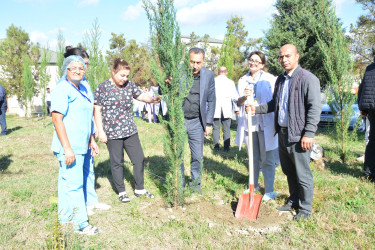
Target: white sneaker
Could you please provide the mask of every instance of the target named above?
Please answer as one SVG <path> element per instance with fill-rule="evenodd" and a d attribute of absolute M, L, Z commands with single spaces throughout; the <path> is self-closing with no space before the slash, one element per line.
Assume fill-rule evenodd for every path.
<path fill-rule="evenodd" d="M 277 197 L 278 193 L 276 192 L 268 192 L 270 193 L 265 193 L 262 199 L 262 200 L 266 202 L 272 199 L 275 199 Z"/>
<path fill-rule="evenodd" d="M 100 231 L 99 229 L 91 225 L 89 225 L 84 228 L 76 230 L 73 232 L 80 234 L 91 235 L 95 235 L 99 233 Z"/>
<path fill-rule="evenodd" d="M 90 209 L 94 209 L 103 210 L 107 210 L 111 208 L 111 206 L 104 203 L 98 203 L 91 205 L 86 208 Z"/>

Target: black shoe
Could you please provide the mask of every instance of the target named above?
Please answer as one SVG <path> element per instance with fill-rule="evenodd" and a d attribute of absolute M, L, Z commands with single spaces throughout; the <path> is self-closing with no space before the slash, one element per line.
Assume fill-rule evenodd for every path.
<path fill-rule="evenodd" d="M 309 220 L 310 216 L 311 215 L 302 211 L 301 211 L 297 213 L 298 214 L 294 216 L 293 219 L 294 221 L 305 220 Z"/>
<path fill-rule="evenodd" d="M 229 152 L 229 148 L 224 147 L 224 152 Z"/>
<path fill-rule="evenodd" d="M 217 151 L 215 152 L 220 151 L 220 146 L 219 145 L 215 145 L 214 147 L 214 151 Z"/>
<path fill-rule="evenodd" d="M 298 209 L 298 205 L 294 204 L 293 203 L 293 202 L 289 200 L 285 205 L 281 206 L 276 208 L 277 210 L 285 212 L 292 211 L 292 209 Z"/>
<path fill-rule="evenodd" d="M 126 193 L 124 194 L 120 196 L 119 195 L 119 200 L 124 203 L 130 202 L 130 199 Z"/>

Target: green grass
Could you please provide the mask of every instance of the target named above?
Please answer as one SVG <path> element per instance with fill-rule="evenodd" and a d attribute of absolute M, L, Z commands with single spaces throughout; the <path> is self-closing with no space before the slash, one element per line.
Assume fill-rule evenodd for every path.
<path fill-rule="evenodd" d="M 169 208 L 164 199 L 165 191 L 163 185 L 167 167 L 160 138 L 163 130 L 159 124 L 149 124 L 141 120 L 136 120 L 142 145 L 146 156 L 145 177 L 146 188 L 151 190 L 156 196 L 154 200 L 138 199 L 133 194 L 134 181 L 132 175 L 132 167 L 127 156 L 125 160 L 125 185 L 132 201 L 127 204 L 120 204 L 111 184 L 112 180 L 108 152 L 104 144 L 100 144 L 100 154 L 95 160 L 96 183 L 99 200 L 113 206 L 109 211 L 98 211 L 90 218 L 90 222 L 101 229 L 102 233 L 96 236 L 88 237 L 74 234 L 70 224 L 60 226 L 57 222 L 57 205 L 55 201 L 57 189 L 58 163 L 50 150 L 53 128 L 50 118 L 42 118 L 24 119 L 8 115 L 9 136 L 0 137 L 0 249 L 34 249 L 58 247 L 68 249 L 116 249 L 153 248 L 180 249 L 184 248 L 233 249 L 287 249 L 291 248 L 344 249 L 370 249 L 375 247 L 375 202 L 374 185 L 361 180 L 362 163 L 355 160 L 364 153 L 363 134 L 359 134 L 358 141 L 349 142 L 348 162 L 344 164 L 340 163 L 336 143 L 328 139 L 329 130 L 320 130 L 315 139 L 325 150 L 325 168 L 318 168 L 312 163 L 315 187 L 312 218 L 306 222 L 291 222 L 291 215 L 279 215 L 275 210 L 276 206 L 283 204 L 288 196 L 288 188 L 286 179 L 279 166 L 276 170 L 275 188 L 279 195 L 276 200 L 261 205 L 259 219 L 254 222 L 236 220 L 233 215 L 239 195 L 247 188 L 247 157 L 244 147 L 241 152 L 233 143 L 236 130 L 232 130 L 232 146 L 229 153 L 214 153 L 211 146 L 213 139 L 207 139 L 204 148 L 203 196 L 194 196 L 187 191 L 186 203 L 183 207 Z M 189 154 L 184 160 L 189 167 Z M 263 176 L 259 181 L 263 187 Z M 188 167 L 185 174 L 189 175 Z"/>

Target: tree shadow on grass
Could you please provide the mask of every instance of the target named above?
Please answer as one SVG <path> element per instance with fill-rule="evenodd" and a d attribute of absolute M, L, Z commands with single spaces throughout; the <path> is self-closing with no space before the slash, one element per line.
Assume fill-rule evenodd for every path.
<path fill-rule="evenodd" d="M 352 164 L 342 163 L 338 161 L 333 161 L 335 162 L 326 163 L 325 165 L 327 170 L 328 168 L 332 173 L 344 175 L 348 175 L 352 176 L 356 178 L 360 178 L 363 174 L 363 168 L 358 164 Z"/>
<path fill-rule="evenodd" d="M 6 171 L 12 162 L 11 158 L 12 156 L 12 154 L 10 154 L 8 155 L 0 156 L 0 173 L 2 173 Z"/>
<path fill-rule="evenodd" d="M 19 130 L 20 129 L 24 127 L 18 126 L 17 126 L 9 129 L 7 129 L 7 135 L 8 135 L 14 132 L 15 131 Z"/>
<path fill-rule="evenodd" d="M 101 162 L 95 166 L 95 187 L 100 188 L 100 186 L 97 182 L 98 177 L 106 177 L 108 180 L 112 188 L 115 193 L 118 193 L 114 183 L 112 174 L 111 169 L 110 161 L 109 159 L 105 160 L 107 161 Z M 125 161 L 124 161 L 124 166 L 123 171 L 125 180 L 130 183 L 134 191 L 135 184 L 133 174 L 130 170 L 133 166 L 131 162 Z"/>
<path fill-rule="evenodd" d="M 223 186 L 227 193 L 232 194 L 230 195 L 235 196 L 237 189 L 231 185 L 230 186 L 230 182 L 226 182 L 225 179 L 226 177 L 237 184 L 241 184 L 248 183 L 248 175 L 245 175 L 232 168 L 226 164 L 223 163 L 206 157 L 203 157 L 204 161 L 204 168 L 207 173 L 211 173 L 214 179 L 214 181 L 218 181 L 219 182 L 221 186 Z"/>

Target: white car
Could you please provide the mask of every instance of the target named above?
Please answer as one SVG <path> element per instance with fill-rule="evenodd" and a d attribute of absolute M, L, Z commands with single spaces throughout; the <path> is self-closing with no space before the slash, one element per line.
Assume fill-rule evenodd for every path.
<path fill-rule="evenodd" d="M 336 122 L 333 114 L 330 107 L 330 106 L 326 103 L 322 105 L 322 110 L 320 118 L 320 122 L 319 122 L 318 126 L 324 127 L 329 126 L 333 126 L 335 123 Z M 360 117 L 360 109 L 359 111 L 357 100 L 352 106 L 352 108 L 354 113 L 352 117 L 350 122 L 349 129 L 354 129 L 354 125 L 356 124 L 358 117 Z"/>

